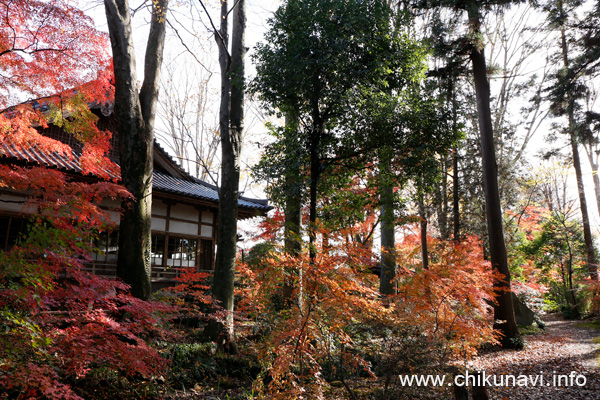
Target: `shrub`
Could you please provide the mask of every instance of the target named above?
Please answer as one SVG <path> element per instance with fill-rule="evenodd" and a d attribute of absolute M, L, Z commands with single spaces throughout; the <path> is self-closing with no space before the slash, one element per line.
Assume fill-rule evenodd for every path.
<path fill-rule="evenodd" d="M 106 216 L 95 203 L 106 197 L 118 197 L 128 195 L 120 186 L 108 183 L 90 184 L 67 182 L 63 174 L 45 169 L 0 169 L 0 178 L 5 185 L 38 195 L 32 200 L 39 212 L 32 220 L 28 233 L 8 252 L 0 252 L 0 373 L 0 396 L 10 397 L 19 393 L 26 398 L 79 399 L 84 385 L 101 370 L 110 371 L 109 375 L 132 381 L 149 380 L 164 373 L 167 362 L 148 342 L 168 337 L 169 332 L 163 329 L 163 320 L 173 309 L 159 303 L 142 301 L 129 295 L 127 285 L 90 274 L 83 269 L 83 264 L 91 258 L 94 233 L 101 229 L 109 229 Z"/>
<path fill-rule="evenodd" d="M 360 243 L 344 240 L 350 232 L 328 233 L 327 249 L 318 246 L 316 258 L 312 259 L 305 252 L 298 257 L 286 256 L 281 250 L 277 256 L 263 259 L 263 269 L 241 267 L 241 271 L 248 289 L 245 298 L 246 315 L 254 321 L 270 325 L 256 349 L 264 371 L 254 385 L 255 391 L 274 399 L 324 398 L 327 381 L 341 381 L 348 390 L 352 390 L 344 382 L 349 378 L 382 376 L 388 379 L 400 370 L 412 371 L 416 369 L 441 368 L 447 360 L 468 357 L 484 342 L 495 343 L 497 338 L 492 328 L 492 315 L 489 302 L 493 301 L 492 280 L 496 279 L 487 262 L 483 261 L 480 245 L 473 237 L 459 244 L 432 241 L 433 262 L 428 270 L 414 271 L 404 268 L 397 281 L 398 295 L 382 298 L 378 292 L 377 277 L 370 272 L 372 256 L 369 248 Z M 272 276 L 279 276 L 284 269 L 298 271 L 293 297 L 296 301 L 288 308 L 276 312 L 270 307 L 268 322 L 261 315 L 274 290 Z M 410 253 L 415 242 L 404 243 L 406 252 Z"/>

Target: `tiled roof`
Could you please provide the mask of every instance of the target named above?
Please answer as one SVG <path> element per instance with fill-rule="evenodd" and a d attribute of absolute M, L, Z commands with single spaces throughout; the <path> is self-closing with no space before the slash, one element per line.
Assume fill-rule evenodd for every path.
<path fill-rule="evenodd" d="M 71 158 L 64 154 L 57 152 L 48 153 L 31 146 L 27 149 L 23 148 L 18 148 L 13 144 L 9 144 L 0 142 L 0 156 L 5 156 L 5 157 L 27 162 L 28 163 L 41 165 L 52 168 L 56 168 L 60 170 L 73 172 L 82 173 L 82 169 L 79 162 L 80 153 L 72 151 L 72 158 Z M 103 168 L 103 172 L 112 178 L 119 179 L 119 177 L 111 173 L 107 170 Z"/>
<path fill-rule="evenodd" d="M 46 153 L 34 147 L 30 147 L 27 149 L 18 149 L 14 144 L 0 143 L 0 156 L 4 156 L 7 158 L 26 162 L 26 163 L 42 165 L 68 172 L 83 173 L 79 161 L 80 154 L 74 151 L 72 152 L 73 158 L 71 159 L 65 155 L 56 152 Z M 192 177 L 188 180 L 181 179 L 163 174 L 158 172 L 154 172 L 153 177 L 153 189 L 160 192 L 174 193 L 189 198 L 206 200 L 211 202 L 218 203 L 218 194 L 216 187 L 200 180 Z M 259 200 L 240 197 L 239 202 L 240 207 L 264 211 L 269 211 L 272 207 L 268 205 L 266 200 Z M 110 175 L 114 178 L 120 178 L 113 175 Z"/>
<path fill-rule="evenodd" d="M 155 172 L 153 178 L 153 187 L 155 190 L 169 192 L 203 199 L 211 201 L 218 202 L 218 194 L 215 187 L 197 179 L 193 182 L 176 178 L 160 173 Z M 249 199 L 241 196 L 238 203 L 240 207 L 253 208 L 253 209 L 268 210 L 272 208 L 263 200 Z"/>

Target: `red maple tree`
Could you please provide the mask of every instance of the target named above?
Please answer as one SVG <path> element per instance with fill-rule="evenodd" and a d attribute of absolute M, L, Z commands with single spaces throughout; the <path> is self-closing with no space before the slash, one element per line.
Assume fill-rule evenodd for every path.
<path fill-rule="evenodd" d="M 0 142 L 24 148 L 34 146 L 45 152 L 56 151 L 71 158 L 71 149 L 62 143 L 40 135 L 38 129 L 46 127 L 50 123 L 60 126 L 83 143 L 84 147 L 80 160 L 84 172 L 100 174 L 99 164 L 112 164 L 104 157 L 109 147 L 110 133 L 98 130 L 95 124 L 97 117 L 88 109 L 90 104 L 106 103 L 114 97 L 111 83 L 112 65 L 106 33 L 97 30 L 92 19 L 79 9 L 69 0 L 46 1 L 32 0 L 0 0 L 0 110 L 4 110 L 0 115 Z"/>
<path fill-rule="evenodd" d="M 28 194 L 27 210 L 35 212 L 26 233 L 9 252 L 0 250 L 0 397 L 81 399 L 72 384 L 86 377 L 92 369 L 106 368 L 123 376 L 138 380 L 160 375 L 167 362 L 145 340 L 163 334 L 157 312 L 167 312 L 169 307 L 136 299 L 128 294 L 128 285 L 89 274 L 83 267 L 94 251 L 94 239 L 100 231 L 112 229 L 109 216 L 98 205 L 104 198 L 123 199 L 130 195 L 120 184 L 101 180 L 95 183 L 83 183 L 60 171 L 42 166 L 17 166 L 0 164 L 0 188 Z M 119 177 L 118 168 L 105 157 L 110 147 L 110 133 L 96 128 L 97 117 L 89 108 L 113 101 L 112 66 L 107 35 L 95 28 L 93 21 L 70 0 L 0 0 L 0 111 L 0 158 L 4 149 L 11 148 L 26 152 L 33 148 L 45 154 L 56 152 L 79 162 L 83 173 L 93 174 L 99 178 Z M 43 135 L 42 130 L 50 124 L 56 125 L 83 143 L 82 154 L 75 154 L 70 147 Z"/>

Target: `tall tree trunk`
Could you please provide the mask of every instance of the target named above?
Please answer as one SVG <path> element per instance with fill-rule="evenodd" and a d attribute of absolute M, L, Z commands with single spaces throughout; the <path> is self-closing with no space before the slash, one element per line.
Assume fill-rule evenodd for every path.
<path fill-rule="evenodd" d="M 418 196 L 418 208 L 420 219 L 420 239 L 421 245 L 422 267 L 423 270 L 427 270 L 429 267 L 428 251 L 427 234 L 427 227 L 428 223 L 426 211 L 424 201 L 423 189 L 420 188 Z"/>
<path fill-rule="evenodd" d="M 459 184 L 458 161 L 458 147 L 454 146 L 452 157 L 453 167 L 453 212 L 453 240 L 458 241 L 460 234 L 460 219 L 459 196 Z"/>
<path fill-rule="evenodd" d="M 312 127 L 308 141 L 308 149 L 310 160 L 310 177 L 309 210 L 309 223 L 308 227 L 309 243 L 309 258 L 312 264 L 316 258 L 317 205 L 318 193 L 317 195 L 318 184 L 321 174 L 321 162 L 320 145 L 325 131 L 324 122 L 322 119 L 321 112 L 319 105 L 319 96 L 315 95 L 310 100 L 312 123 Z M 312 79 L 314 88 L 320 88 L 320 78 L 317 73 L 313 71 Z M 317 94 L 321 91 L 317 89 Z"/>
<path fill-rule="evenodd" d="M 105 0 L 105 8 L 112 48 L 115 79 L 115 110 L 118 122 L 121 177 L 124 185 L 135 198 L 124 202 L 119 229 L 119 252 L 117 264 L 117 276 L 130 285 L 133 295 L 142 299 L 147 299 L 151 292 L 151 207 L 153 166 L 154 118 L 159 86 L 159 74 L 163 56 L 165 32 L 165 21 L 168 4 L 168 0 L 158 0 L 153 3 L 151 25 L 145 55 L 144 80 L 139 93 L 137 83 L 135 55 L 132 36 L 128 0 Z"/>
<path fill-rule="evenodd" d="M 309 216 L 309 258 L 312 263 L 316 258 L 316 232 L 317 228 L 316 224 L 317 216 L 317 190 L 319 177 L 320 161 L 316 146 L 311 145 L 310 154 L 311 167 L 310 180 L 310 193 Z"/>
<path fill-rule="evenodd" d="M 567 263 L 567 286 L 568 284 L 567 304 L 571 303 L 570 316 L 575 319 L 580 317 L 577 301 L 575 294 L 575 289 L 573 285 L 573 254 L 571 249 L 570 240 L 568 237 L 566 242 L 568 246 L 569 252 Z M 563 222 L 563 227 L 567 228 L 564 223 Z"/>
<path fill-rule="evenodd" d="M 391 163 L 393 152 L 392 147 L 385 146 L 380 149 L 380 203 L 381 225 L 381 259 L 380 282 L 380 293 L 386 295 L 390 295 L 395 293 L 394 280 L 396 276 L 395 230 L 394 199 L 393 183 L 391 167 Z"/>
<path fill-rule="evenodd" d="M 217 40 L 219 47 L 219 58 L 222 76 L 220 122 L 220 132 L 222 153 L 221 168 L 221 185 L 219 193 L 219 204 L 217 250 L 212 288 L 213 295 L 226 312 L 225 325 L 218 323 L 213 320 L 210 325 L 208 331 L 212 338 L 217 341 L 218 345 L 232 353 L 237 353 L 234 337 L 234 321 L 233 316 L 234 302 L 235 261 L 237 250 L 237 224 L 240 166 L 240 155 L 242 148 L 244 85 L 244 58 L 246 49 L 244 43 L 245 15 L 245 0 L 238 0 L 233 11 L 232 46 L 231 57 L 227 51 L 227 23 L 228 1 L 223 1 L 221 11 L 221 25 Z"/>
<path fill-rule="evenodd" d="M 592 147 L 592 143 L 588 143 L 587 146 L 584 146 L 592 172 L 593 181 L 594 185 L 594 190 L 596 199 L 596 203 L 599 215 L 600 215 L 600 180 L 597 158 L 594 162 L 594 151 Z"/>
<path fill-rule="evenodd" d="M 459 196 L 459 189 L 460 187 L 458 166 L 459 166 L 458 146 L 456 143 L 453 147 L 452 156 L 452 166 L 453 170 L 452 183 L 452 204 L 453 240 L 458 241 L 460 232 L 460 219 Z M 454 134 L 457 134 L 458 128 L 458 114 L 456 98 L 455 83 L 456 76 L 450 77 L 449 88 L 449 97 L 452 109 L 452 129 Z"/>
<path fill-rule="evenodd" d="M 513 347 L 517 344 L 513 341 L 519 336 L 514 313 L 506 248 L 503 233 L 502 213 L 498 189 L 497 169 L 490 106 L 490 93 L 483 47 L 480 43 L 473 43 L 470 55 L 472 64 L 476 95 L 478 119 L 480 134 L 487 223 L 489 239 L 490 257 L 493 269 L 503 275 L 503 279 L 495 282 L 494 286 L 497 291 L 496 303 L 494 307 L 494 328 L 499 330 L 502 334 L 501 343 L 503 347 Z M 468 13 L 473 36 L 476 38 L 480 37 L 481 18 L 478 9 L 470 9 Z"/>
<path fill-rule="evenodd" d="M 586 248 L 588 272 L 592 280 L 598 280 L 598 276 L 596 260 L 588 213 L 587 202 L 585 194 L 578 145 L 575 131 L 574 100 L 571 93 L 567 93 L 567 99 L 568 125 L 568 130 L 572 152 L 573 164 L 576 174 L 577 185 L 581 211 L 585 245 Z M 563 60 L 563 65 L 565 69 L 569 69 L 568 49 L 565 30 L 564 26 L 561 26 L 561 45 Z"/>
<path fill-rule="evenodd" d="M 575 134 L 570 127 L 570 141 L 573 159 L 573 166 L 576 173 L 577 185 L 581 211 L 585 246 L 586 250 L 588 268 L 588 272 L 592 280 L 598 280 L 597 266 L 592 236 L 591 231 L 587 206 L 587 202 L 584 189 L 580 158 L 577 141 Z M 574 122 L 572 118 L 573 116 L 571 110 L 569 117 L 570 122 Z"/>
<path fill-rule="evenodd" d="M 448 192 L 447 188 L 448 182 L 448 156 L 445 154 L 440 162 L 441 170 L 441 182 L 435 188 L 435 193 L 438 222 L 440 237 L 444 240 L 448 240 L 450 235 L 448 225 Z"/>
<path fill-rule="evenodd" d="M 291 159 L 286 168 L 285 185 L 285 209 L 284 232 L 284 247 L 287 254 L 293 257 L 299 256 L 301 252 L 301 248 L 302 244 L 300 235 L 301 225 L 301 211 L 302 205 L 301 188 L 302 182 L 300 166 L 296 159 Z M 283 296 L 283 302 L 284 306 L 289 308 L 292 304 L 292 295 L 295 287 L 299 279 L 301 279 L 301 269 L 297 271 L 290 268 L 284 271 Z M 288 115 L 286 118 L 286 130 L 297 130 L 297 122 L 295 118 Z M 289 151 L 287 156 L 294 157 L 298 157 L 295 151 Z"/>
<path fill-rule="evenodd" d="M 321 161 L 319 151 L 320 142 L 322 135 L 320 124 L 316 124 L 310 136 L 309 150 L 310 158 L 310 193 L 309 216 L 309 257 L 312 264 L 316 258 L 317 209 L 318 189 L 318 184 L 321 173 Z M 318 120 L 319 116 L 318 105 L 315 114 L 318 117 L 313 117 L 313 121 Z"/>

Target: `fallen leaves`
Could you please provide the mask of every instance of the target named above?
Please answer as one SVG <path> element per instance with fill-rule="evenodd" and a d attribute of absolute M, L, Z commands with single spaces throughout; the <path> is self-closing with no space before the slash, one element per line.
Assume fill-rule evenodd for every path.
<path fill-rule="evenodd" d="M 472 364 L 472 368 L 484 370 L 489 374 L 534 375 L 544 375 L 543 385 L 532 386 L 496 387 L 488 388 L 491 398 L 516 400 L 525 399 L 531 400 L 542 399 L 578 399 L 587 400 L 600 398 L 600 367 L 595 359 L 599 351 L 598 346 L 593 341 L 595 337 L 600 336 L 600 331 L 583 327 L 575 321 L 565 321 L 557 315 L 549 315 L 544 318 L 547 326 L 545 331 L 525 338 L 527 344 L 525 349 L 520 351 L 508 350 L 487 353 L 476 358 Z M 580 386 L 576 383 L 559 376 L 568 376 L 572 373 L 585 376 L 585 384 Z M 580 378 L 579 383 L 584 383 Z"/>

